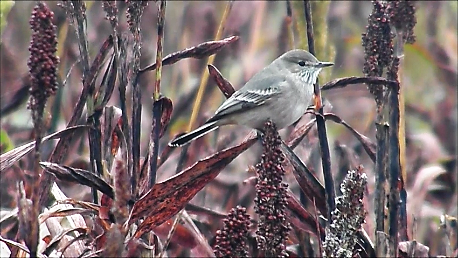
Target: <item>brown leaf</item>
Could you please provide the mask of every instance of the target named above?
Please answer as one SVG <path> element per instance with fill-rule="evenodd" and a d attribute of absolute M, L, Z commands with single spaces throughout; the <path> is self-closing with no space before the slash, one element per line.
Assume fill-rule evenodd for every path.
<path fill-rule="evenodd" d="M 241 153 L 247 149 L 256 142 L 256 139 L 251 138 L 238 145 L 219 152 L 205 159 L 199 161 L 190 167 L 171 178 L 163 182 L 154 185 L 154 187 L 137 201 L 134 205 L 128 221 L 128 225 L 133 223 L 142 217 L 147 217 L 135 232 L 135 237 L 140 237 L 144 233 L 151 230 L 161 224 L 180 211 L 205 185 L 216 177 L 222 169 Z"/>
<path fill-rule="evenodd" d="M 210 76 L 215 82 L 226 98 L 229 98 L 235 91 L 233 87 L 229 81 L 225 79 L 216 67 L 211 64 L 207 65 L 209 72 Z"/>
<path fill-rule="evenodd" d="M 113 188 L 102 179 L 98 176 L 86 170 L 73 168 L 66 166 L 62 166 L 54 163 L 48 162 L 40 162 L 40 165 L 47 170 L 45 171 L 54 175 L 59 179 L 64 181 L 75 182 L 91 187 L 93 187 L 112 198 L 114 198 Z"/>
<path fill-rule="evenodd" d="M 111 48 L 113 47 L 113 39 L 112 35 L 109 35 L 102 45 L 92 63 L 86 78 L 85 79 L 83 88 L 91 89 L 91 91 L 93 91 L 94 83 L 97 76 L 97 75 L 101 69 L 99 68 L 103 65 L 103 61 Z"/>
<path fill-rule="evenodd" d="M 300 229 L 314 234 L 315 236 L 320 237 L 324 236 L 325 232 L 324 229 L 316 219 L 316 217 L 311 214 L 306 210 L 304 208 L 299 202 L 296 198 L 292 192 L 289 192 L 288 204 L 287 209 L 288 207 L 289 219 L 293 226 Z"/>
<path fill-rule="evenodd" d="M 325 113 L 324 115 L 326 119 L 326 120 L 330 120 L 336 123 L 342 124 L 344 126 L 357 138 L 362 145 L 364 149 L 374 163 L 375 163 L 376 159 L 375 153 L 376 151 L 376 144 L 372 142 L 369 138 L 360 133 L 354 129 L 347 123 L 339 117 L 336 115 L 332 113 Z"/>
<path fill-rule="evenodd" d="M 225 46 L 238 40 L 240 38 L 237 36 L 231 36 L 221 40 L 204 42 L 196 46 L 185 49 L 168 55 L 162 59 L 162 65 L 168 65 L 173 64 L 184 58 L 194 58 L 199 59 L 207 57 L 216 53 L 222 49 Z M 139 75 L 147 71 L 156 70 L 156 63 L 153 64 L 148 66 L 144 68 L 139 70 Z"/>
<path fill-rule="evenodd" d="M 322 184 L 318 180 L 312 172 L 297 156 L 283 141 L 281 148 L 285 156 L 286 160 L 292 164 L 293 168 L 293 173 L 301 189 L 307 198 L 313 203 L 315 203 L 319 211 L 323 214 L 327 214 L 327 208 L 325 200 L 325 190 Z"/>
<path fill-rule="evenodd" d="M 186 206 L 186 211 L 190 214 L 196 215 L 200 217 L 201 218 L 206 218 L 211 221 L 219 220 L 223 220 L 226 216 L 227 214 L 215 211 L 212 210 L 208 208 L 202 207 L 189 203 Z"/>
<path fill-rule="evenodd" d="M 58 201 L 58 204 L 68 204 L 81 206 L 86 209 L 92 210 L 98 213 L 100 208 L 100 206 L 95 204 L 91 202 L 79 201 L 70 198 L 68 199 Z M 102 199 L 103 201 L 103 197 L 102 195 Z"/>
<path fill-rule="evenodd" d="M 3 238 L 0 234 L 0 241 L 11 247 L 17 248 L 22 250 L 27 253 L 30 253 L 28 247 L 23 244 L 19 243 L 9 239 Z M 3 253 L 2 254 L 3 256 Z"/>
<path fill-rule="evenodd" d="M 109 63 L 109 64 L 105 71 L 105 73 L 102 79 L 101 85 L 100 87 L 95 94 L 95 101 L 96 105 L 94 108 L 95 110 L 99 110 L 103 109 L 111 97 L 112 94 L 115 87 L 115 84 L 117 75 L 117 71 L 118 71 L 114 52 Z"/>
<path fill-rule="evenodd" d="M 288 146 L 293 149 L 296 147 L 309 132 L 314 125 L 315 125 L 316 119 L 312 119 L 306 124 L 299 127 L 294 128 L 294 130 L 289 136 L 288 140 L 286 141 Z"/>
<path fill-rule="evenodd" d="M 331 113 L 325 113 L 324 116 L 326 120 L 330 120 L 336 123 L 341 124 L 347 128 L 359 141 L 362 145 L 364 149 L 374 163 L 376 158 L 375 155 L 376 148 L 376 144 L 372 142 L 369 138 L 360 133 L 354 129 L 347 123 L 335 114 Z M 291 134 L 287 142 L 290 148 L 295 148 L 307 133 L 308 133 L 315 123 L 316 119 L 312 119 L 306 124 L 294 130 Z"/>
<path fill-rule="evenodd" d="M 53 250 L 55 250 L 63 238 L 70 233 L 74 232 L 78 232 L 83 235 L 86 235 L 88 231 L 88 229 L 84 228 L 71 228 L 62 231 L 51 240 L 46 247 L 46 249 L 42 252 L 47 256 L 49 256 Z"/>
<path fill-rule="evenodd" d="M 68 207 L 64 208 L 60 207 L 62 208 L 56 208 L 58 209 L 53 208 L 43 213 L 38 216 L 39 222 L 40 224 L 44 222 L 47 219 L 51 217 L 64 217 L 73 215 L 78 214 L 83 214 L 94 213 L 91 210 L 83 208 Z"/>
<path fill-rule="evenodd" d="M 181 224 L 177 224 L 176 228 L 171 238 L 171 243 L 175 243 L 180 245 L 186 248 L 192 249 L 197 245 L 198 241 L 190 231 L 185 227 Z M 161 238 L 166 239 L 168 236 L 173 224 L 173 220 L 170 219 L 153 229 L 154 233 L 155 233 Z"/>
<path fill-rule="evenodd" d="M 386 85 L 391 87 L 396 86 L 399 84 L 395 81 L 387 80 L 386 78 L 380 77 L 360 77 L 350 76 L 352 77 L 347 77 L 335 79 L 324 84 L 321 88 L 322 91 L 328 90 L 336 88 L 342 88 L 348 86 L 346 85 L 355 84 L 360 84 L 362 83 L 374 85 Z"/>
<path fill-rule="evenodd" d="M 81 234 L 76 237 L 73 238 L 69 241 L 63 247 L 58 250 L 58 252 L 63 253 L 65 253 L 69 247 L 74 246 L 74 242 L 75 243 L 78 241 L 82 241 L 85 237 L 87 241 L 88 234 Z M 73 252 L 75 251 L 68 253 L 67 257 L 74 257 L 78 256 L 78 257 L 83 253 Z"/>
<path fill-rule="evenodd" d="M 35 141 L 33 141 L 20 146 L 15 148 L 5 153 L 0 156 L 0 172 L 2 172 L 7 168 L 11 166 L 17 161 L 30 152 L 35 146 Z M 43 137 L 42 142 L 50 140 L 57 139 L 64 137 L 77 131 L 87 128 L 87 125 L 80 125 L 78 126 L 70 127 L 60 131 L 54 133 L 45 137 Z"/>
<path fill-rule="evenodd" d="M 160 120 L 161 122 L 160 133 L 159 137 L 161 138 L 164 134 L 165 130 L 166 130 L 169 123 L 170 122 L 173 109 L 173 105 L 172 101 L 168 98 L 161 95 L 160 99 L 155 102 L 154 105 L 160 105 L 161 107 L 161 116 Z"/>
<path fill-rule="evenodd" d="M 120 145 L 119 139 L 117 134 L 115 130 L 121 120 L 122 113 L 121 109 L 113 106 L 109 106 L 104 108 L 103 117 L 101 120 L 101 124 L 102 152 L 103 158 L 107 163 L 107 169 L 110 171 L 113 160 L 113 158 L 116 154 Z"/>

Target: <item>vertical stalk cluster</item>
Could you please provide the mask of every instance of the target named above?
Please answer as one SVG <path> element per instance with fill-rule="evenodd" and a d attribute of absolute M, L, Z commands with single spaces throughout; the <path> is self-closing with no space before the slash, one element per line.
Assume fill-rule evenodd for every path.
<path fill-rule="evenodd" d="M 266 256 L 281 257 L 286 257 L 286 242 L 291 228 L 286 216 L 286 210 L 288 194 L 287 191 L 288 185 L 281 182 L 285 172 L 283 167 L 283 163 L 285 159 L 280 147 L 282 142 L 274 124 L 269 121 L 265 123 L 264 134 L 262 139 L 263 151 L 261 158 L 261 162 L 256 165 L 257 175 L 256 187 L 255 210 L 259 216 L 257 233 L 258 248 L 264 251 Z"/>
<path fill-rule="evenodd" d="M 30 256 L 36 256 L 39 232 L 38 218 L 39 208 L 39 200 L 40 158 L 40 148 L 42 139 L 43 127 L 43 116 L 44 110 L 47 100 L 51 95 L 55 95 L 58 88 L 57 77 L 57 67 L 60 59 L 56 56 L 57 46 L 56 28 L 53 23 L 54 13 L 43 3 L 39 2 L 34 8 L 31 15 L 29 24 L 32 31 L 32 36 L 29 48 L 30 55 L 28 63 L 30 78 L 30 99 L 28 108 L 31 110 L 35 133 L 35 153 L 31 197 L 33 207 L 30 211 L 31 213 L 27 223 L 31 223 L 29 227 L 30 231 L 28 235 L 23 236 L 30 250 Z"/>
<path fill-rule="evenodd" d="M 363 198 L 367 183 L 367 176 L 364 172 L 361 166 L 354 170 L 348 171 L 340 187 L 342 194 L 343 195 L 336 198 L 336 209 L 332 213 L 332 220 L 329 227 L 326 227 L 326 233 L 325 240 L 323 243 L 323 257 L 354 257 L 355 251 L 355 247 L 358 242 L 358 233 L 362 225 L 365 221 L 366 212 L 364 209 Z"/>
<path fill-rule="evenodd" d="M 130 30 L 133 36 L 133 50 L 132 48 L 133 56 L 131 62 L 131 69 L 130 74 L 132 75 L 129 81 L 132 83 L 133 93 L 132 98 L 133 102 L 132 115 L 132 139 L 131 137 L 132 158 L 131 185 L 133 194 L 136 194 L 137 181 L 139 172 L 140 154 L 141 121 L 141 113 L 142 109 L 141 98 L 141 90 L 138 84 L 138 79 L 137 75 L 140 68 L 141 44 L 140 23 L 144 8 L 148 5 L 148 1 L 128 1 L 127 16 L 127 22 Z"/>
<path fill-rule="evenodd" d="M 373 1 L 373 8 L 372 12 L 369 16 L 366 31 L 362 36 L 362 44 L 364 48 L 365 62 L 363 68 L 363 73 L 367 76 L 382 76 L 384 70 L 391 62 L 393 51 L 393 45 L 392 40 L 394 36 L 391 32 L 389 22 L 389 18 L 386 13 L 386 6 L 382 3 L 378 1 Z M 375 85 L 369 84 L 368 89 L 373 94 L 376 104 L 376 111 L 377 115 L 375 120 L 376 124 L 376 139 L 377 143 L 376 162 L 376 186 L 375 199 L 376 231 L 386 232 L 385 226 L 387 217 L 385 213 L 386 199 L 385 195 L 388 190 L 386 187 L 387 169 L 386 165 L 387 159 L 387 148 L 388 128 L 384 113 L 385 99 L 385 87 L 382 85 Z"/>
<path fill-rule="evenodd" d="M 384 241 L 377 239 L 377 255 L 397 255 L 399 228 L 406 233 L 406 213 L 405 209 L 406 193 L 403 185 L 405 181 L 402 171 L 405 141 L 403 121 L 404 110 L 399 79 L 399 69 L 401 58 L 403 54 L 403 43 L 412 43 L 415 39 L 413 31 L 416 22 L 415 15 L 415 9 L 411 1 L 394 1 L 390 2 L 378 1 L 373 1 L 373 9 L 368 19 L 367 31 L 361 36 L 365 53 L 365 60 L 363 72 L 366 76 L 381 76 L 385 73 L 387 79 L 398 82 L 398 85 L 389 88 L 385 85 L 380 86 L 368 85 L 369 91 L 374 95 L 377 113 L 376 124 L 377 153 L 376 158 L 376 191 L 375 195 L 376 233 L 377 238 L 383 236 L 377 232 L 383 232 L 389 236 L 389 248 L 381 246 Z M 387 106 L 389 118 L 385 117 L 387 110 Z M 403 233 L 403 240 L 407 235 Z M 401 218 L 401 226 L 398 225 Z M 387 254 L 384 250 L 390 250 Z M 385 212 L 388 207 L 389 212 Z"/>
<path fill-rule="evenodd" d="M 245 207 L 238 206 L 232 209 L 223 221 L 224 225 L 223 229 L 216 231 L 216 243 L 214 248 L 214 252 L 216 257 L 249 257 L 248 248 L 248 232 L 250 225 L 250 216 L 248 215 Z"/>

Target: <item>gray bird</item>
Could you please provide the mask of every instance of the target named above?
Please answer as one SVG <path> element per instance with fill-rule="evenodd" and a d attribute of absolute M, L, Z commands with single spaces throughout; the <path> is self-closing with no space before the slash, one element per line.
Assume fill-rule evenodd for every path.
<path fill-rule="evenodd" d="M 184 145 L 218 128 L 219 126 L 233 124 L 243 125 L 255 129 L 262 129 L 266 120 L 271 120 L 280 129 L 290 125 L 296 121 L 304 114 L 312 99 L 315 84 L 319 73 L 323 67 L 327 67 L 334 64 L 330 62 L 320 62 L 317 58 L 307 51 L 299 49 L 286 52 L 256 74 L 241 88 L 237 91 L 220 106 L 209 120 L 197 129 L 176 138 L 168 144 L 173 147 Z"/>

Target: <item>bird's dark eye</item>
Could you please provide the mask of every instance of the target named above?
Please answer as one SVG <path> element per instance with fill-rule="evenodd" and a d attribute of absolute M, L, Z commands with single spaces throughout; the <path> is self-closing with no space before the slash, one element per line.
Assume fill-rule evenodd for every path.
<path fill-rule="evenodd" d="M 297 63 L 301 66 L 305 66 L 305 62 L 304 61 L 300 61 Z"/>

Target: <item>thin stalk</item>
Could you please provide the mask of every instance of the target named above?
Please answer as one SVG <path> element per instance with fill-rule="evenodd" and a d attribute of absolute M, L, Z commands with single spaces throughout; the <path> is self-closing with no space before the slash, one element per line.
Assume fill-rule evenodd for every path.
<path fill-rule="evenodd" d="M 158 35 L 157 41 L 156 70 L 156 78 L 154 90 L 153 121 L 154 129 L 153 127 L 152 140 L 151 156 L 149 159 L 150 163 L 149 172 L 149 185 L 150 189 L 156 182 L 157 158 L 159 149 L 159 138 L 161 123 L 161 113 L 162 108 L 158 101 L 160 97 L 160 89 L 162 69 L 163 44 L 165 20 L 166 2 L 165 0 L 161 0 L 158 15 L 157 31 Z"/>
<path fill-rule="evenodd" d="M 158 38 L 157 38 L 156 71 L 156 80 L 154 90 L 154 101 L 155 101 L 159 100 L 160 94 L 160 87 L 161 81 L 162 67 L 163 45 L 164 34 L 165 16 L 166 6 L 166 2 L 165 0 L 161 0 L 158 15 L 157 34 Z"/>
<path fill-rule="evenodd" d="M 32 110 L 32 112 L 35 112 L 34 124 L 35 136 L 35 152 L 33 166 L 33 172 L 34 180 L 31 180 L 32 186 L 32 190 L 31 197 L 32 207 L 30 217 L 30 230 L 28 239 L 28 246 L 30 249 L 30 257 L 37 257 L 38 242 L 39 236 L 39 225 L 38 218 L 40 206 L 39 205 L 39 180 L 41 171 L 39 162 L 41 161 L 40 149 L 42 138 L 42 124 L 43 110 Z"/>
<path fill-rule="evenodd" d="M 335 208 L 335 195 L 334 182 L 331 170 L 330 154 L 327 136 L 323 109 L 321 97 L 321 93 L 318 80 L 314 86 L 315 104 L 315 109 L 318 110 L 318 114 L 316 116 L 316 120 L 318 132 L 318 136 L 320 145 L 320 151 L 322 159 L 322 164 L 326 194 L 327 206 L 328 213 L 327 216 L 327 223 L 330 223 L 331 219 L 331 213 Z M 310 1 L 304 0 L 305 10 L 305 15 L 308 45 L 309 47 L 309 52 L 315 55 L 314 37 L 313 30 L 311 7 Z"/>
<path fill-rule="evenodd" d="M 399 213 L 400 195 L 398 186 L 399 184 L 400 169 L 399 150 L 399 87 L 393 87 L 390 91 L 390 108 L 389 121 L 390 125 L 389 132 L 389 140 L 390 144 L 389 149 L 389 180 L 390 186 L 389 203 L 390 207 L 389 222 L 390 227 L 389 230 L 389 234 L 394 250 L 394 254 L 397 258 L 398 234 L 399 220 Z"/>
<path fill-rule="evenodd" d="M 288 35 L 289 49 L 294 49 L 294 39 L 293 22 L 293 13 L 292 9 L 291 2 L 292 1 L 288 0 L 286 2 L 287 16 L 289 20 L 288 21 L 287 27 L 288 29 Z"/>
<path fill-rule="evenodd" d="M 139 84 L 139 77 L 141 49 L 142 42 L 140 30 L 140 24 L 142 15 L 147 2 L 139 2 L 131 1 L 129 3 L 132 10 L 131 16 L 132 22 L 130 29 L 134 39 L 132 49 L 133 47 L 132 68 L 132 92 L 132 101 L 133 105 L 132 112 L 132 123 L 131 125 L 132 129 L 131 133 L 132 163 L 131 186 L 133 195 L 136 196 L 137 192 L 137 185 L 139 173 L 140 159 L 141 122 L 142 104 L 141 100 L 142 96 L 141 88 Z"/>
<path fill-rule="evenodd" d="M 396 55 L 399 60 L 399 67 L 397 75 L 397 79 L 399 83 L 399 126 L 398 135 L 400 172 L 401 176 L 401 184 L 402 186 L 400 190 L 400 221 L 401 241 L 408 241 L 407 226 L 407 210 L 406 212 L 407 193 L 405 189 L 405 183 L 407 179 L 406 168 L 406 151 L 405 128 L 405 92 L 404 87 L 401 87 L 403 69 L 404 57 L 404 45 L 405 43 L 403 39 L 404 33 L 402 29 L 397 29 L 396 38 L 396 43 L 394 49 Z"/>
<path fill-rule="evenodd" d="M 376 163 L 375 165 L 376 175 L 375 204 L 374 202 L 375 208 L 376 232 L 378 231 L 385 232 L 385 221 L 386 217 L 385 210 L 386 204 L 385 200 L 386 188 L 386 164 L 385 153 L 387 153 L 386 139 L 388 138 L 388 130 L 389 126 L 383 122 L 383 116 L 382 111 L 377 111 L 376 134 L 377 147 L 376 154 Z"/>
<path fill-rule="evenodd" d="M 126 139 L 126 143 L 125 147 L 126 151 L 127 173 L 130 175 L 132 175 L 133 164 L 132 155 L 132 145 L 130 128 L 129 123 L 129 119 L 127 114 L 126 95 L 126 88 L 128 84 L 128 72 L 127 49 L 126 39 L 122 38 L 119 45 L 119 61 L 120 65 L 118 66 L 119 84 L 119 99 L 121 112 L 122 128 L 122 132 L 124 135 L 124 139 Z M 131 192 L 134 197 L 136 193 L 135 188 L 131 188 Z M 131 183 L 131 187 L 135 185 L 132 181 Z M 130 180 L 133 180 L 133 175 Z"/>
<path fill-rule="evenodd" d="M 85 10 L 85 3 L 81 1 L 71 1 L 71 5 L 73 5 L 74 11 L 73 13 L 76 20 L 76 28 L 78 40 L 78 45 L 80 53 L 82 68 L 83 66 L 83 84 L 86 79 L 90 68 L 89 65 L 89 61 L 88 44 L 86 32 L 87 28 L 87 22 L 85 12 L 82 10 Z M 88 129 L 88 135 L 90 155 L 90 161 L 92 172 L 96 174 L 97 172 L 96 158 L 100 156 L 97 153 L 97 146 L 93 145 L 95 144 L 93 140 L 94 132 L 90 129 Z M 95 126 L 88 122 L 93 121 L 91 117 L 94 113 L 94 84 L 89 87 L 88 97 L 86 100 L 87 115 L 86 119 L 89 125 Z M 97 190 L 95 188 L 91 188 L 94 203 L 98 202 Z"/>
<path fill-rule="evenodd" d="M 198 92 L 196 98 L 192 111 L 191 117 L 188 126 L 188 131 L 191 131 L 197 119 L 197 116 L 199 112 L 203 96 L 205 91 L 209 76 L 207 69 L 204 69 L 201 79 Z M 233 5 L 233 0 L 227 2 L 223 15 L 216 34 L 215 40 L 219 40 L 221 38 L 224 28 L 225 23 L 226 25 L 227 18 Z M 208 57 L 207 65 L 214 63 L 215 55 Z"/>

